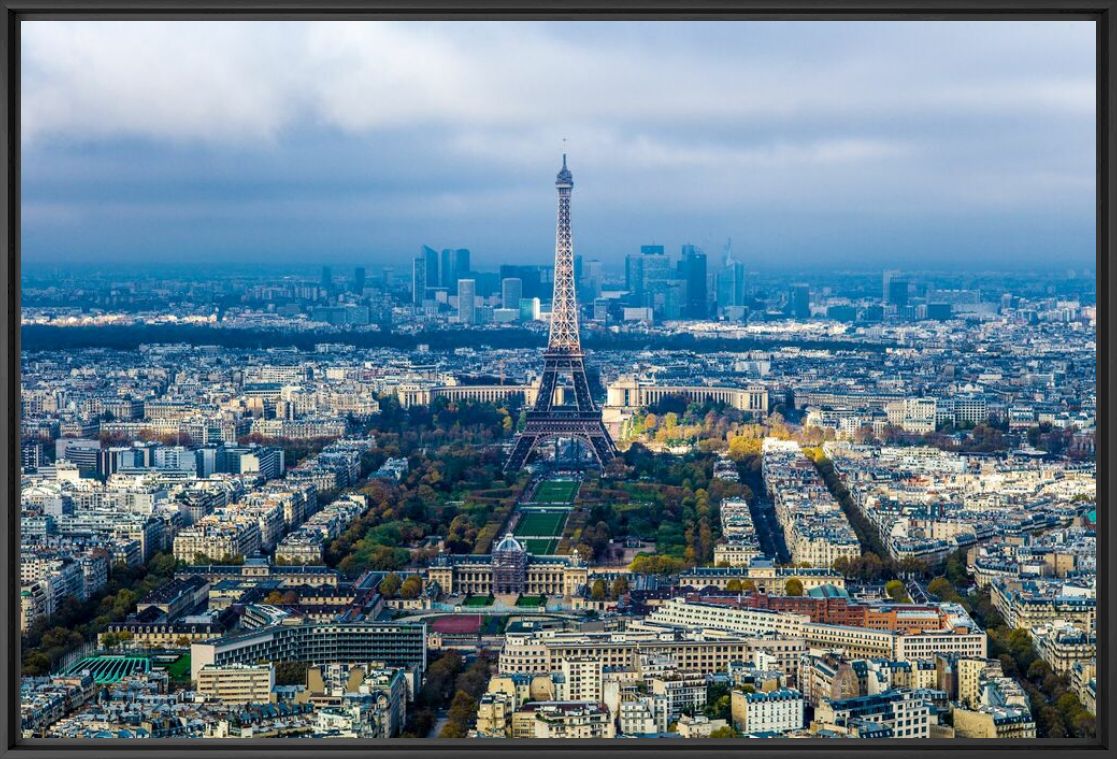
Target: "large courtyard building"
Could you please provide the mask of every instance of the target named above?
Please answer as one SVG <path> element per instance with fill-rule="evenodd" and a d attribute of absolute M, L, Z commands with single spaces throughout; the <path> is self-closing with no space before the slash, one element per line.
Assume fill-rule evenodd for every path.
<path fill-rule="evenodd" d="M 427 625 L 420 622 L 330 622 L 326 623 L 282 624 L 260 627 L 192 644 L 190 658 L 191 678 L 196 681 L 204 667 L 210 665 L 221 667 L 236 664 L 254 664 L 260 661 L 275 662 L 309 662 L 317 664 L 348 663 L 375 663 L 412 669 L 420 678 L 426 666 L 427 647 L 426 643 Z"/>
<path fill-rule="evenodd" d="M 491 555 L 477 554 L 456 555 L 444 553 L 436 557 L 427 569 L 428 580 L 437 583 L 443 592 L 451 595 L 466 594 L 482 595 L 499 594 L 517 594 L 574 597 L 588 584 L 589 570 L 576 553 L 566 556 L 546 556 L 530 554 L 517 539 L 510 534 L 502 538 Z"/>

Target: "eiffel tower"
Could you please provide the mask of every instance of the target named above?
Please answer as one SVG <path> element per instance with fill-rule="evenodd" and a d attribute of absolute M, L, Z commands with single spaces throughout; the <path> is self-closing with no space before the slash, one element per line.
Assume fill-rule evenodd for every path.
<path fill-rule="evenodd" d="M 558 206 L 552 309 L 548 346 L 544 354 L 543 375 L 534 406 L 528 411 L 525 429 L 517 436 L 513 450 L 505 466 L 505 473 L 515 473 L 523 467 L 534 449 L 542 442 L 556 438 L 579 439 L 593 452 L 599 465 L 603 467 L 616 456 L 615 446 L 603 423 L 601 413 L 591 397 L 580 343 L 578 314 L 575 293 L 573 251 L 570 217 L 570 203 L 573 185 L 572 172 L 567 168 L 565 152 L 562 167 L 557 176 Z M 577 405 L 568 407 L 553 404 L 559 374 L 571 378 Z"/>

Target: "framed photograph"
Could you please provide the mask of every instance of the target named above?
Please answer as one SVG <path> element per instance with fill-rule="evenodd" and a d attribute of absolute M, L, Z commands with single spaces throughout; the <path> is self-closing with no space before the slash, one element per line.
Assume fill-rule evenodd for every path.
<path fill-rule="evenodd" d="M 3 458 L 3 757 L 250 755 L 440 756 L 605 753 L 702 756 L 894 753 L 917 758 L 1057 750 L 1068 759 L 1112 751 L 1112 457 L 1112 97 L 1113 0 L 992 2 L 541 2 L 247 2 L 2 0 L 4 193 Z"/>

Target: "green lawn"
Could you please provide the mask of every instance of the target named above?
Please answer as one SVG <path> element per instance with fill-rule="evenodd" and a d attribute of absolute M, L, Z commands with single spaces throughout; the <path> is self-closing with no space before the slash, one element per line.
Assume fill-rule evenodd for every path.
<path fill-rule="evenodd" d="M 546 539 L 535 538 L 537 539 L 523 539 L 521 542 L 527 552 L 537 555 L 552 555 L 559 542 L 558 538 Z"/>
<path fill-rule="evenodd" d="M 535 502 L 544 503 L 573 503 L 580 484 L 574 480 L 548 480 L 539 484 L 533 497 Z"/>
<path fill-rule="evenodd" d="M 533 608 L 544 606 L 546 602 L 546 597 L 541 595 L 539 596 L 528 596 L 522 595 L 517 599 L 516 606 L 518 607 Z"/>
<path fill-rule="evenodd" d="M 467 598 L 462 605 L 466 607 L 484 607 L 492 605 L 494 601 L 493 597 L 474 595 Z"/>
<path fill-rule="evenodd" d="M 166 668 L 171 679 L 177 681 L 186 681 L 190 679 L 191 662 L 191 658 L 189 654 L 184 654 L 177 659 Z"/>
<path fill-rule="evenodd" d="M 542 536 L 560 536 L 568 515 L 566 511 L 556 512 L 546 512 L 524 511 L 515 530 L 517 536 L 537 537 Z"/>
<path fill-rule="evenodd" d="M 637 502 L 645 504 L 655 502 L 656 498 L 655 492 L 651 490 L 646 486 L 635 483 L 623 483 L 622 487 L 630 496 L 631 500 Z"/>

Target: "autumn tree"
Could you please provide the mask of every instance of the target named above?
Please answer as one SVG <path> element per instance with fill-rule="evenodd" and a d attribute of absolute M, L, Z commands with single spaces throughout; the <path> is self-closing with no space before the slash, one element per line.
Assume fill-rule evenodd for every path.
<path fill-rule="evenodd" d="M 394 598 L 400 590 L 402 582 L 398 574 L 394 573 L 390 573 L 381 580 L 379 587 L 379 592 L 386 598 Z"/>
<path fill-rule="evenodd" d="M 412 575 L 408 576 L 403 582 L 399 590 L 399 595 L 405 599 L 413 599 L 418 597 L 422 591 L 422 582 L 418 575 Z"/>
<path fill-rule="evenodd" d="M 595 601 L 603 601 L 606 597 L 606 585 L 604 579 L 599 578 L 594 581 L 591 590 L 591 599 Z"/>

